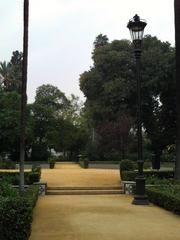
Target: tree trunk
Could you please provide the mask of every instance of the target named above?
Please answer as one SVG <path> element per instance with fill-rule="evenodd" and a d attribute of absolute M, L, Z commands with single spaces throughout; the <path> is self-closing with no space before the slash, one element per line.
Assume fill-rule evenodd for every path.
<path fill-rule="evenodd" d="M 25 150 L 25 144 L 26 116 L 27 94 L 26 96 L 27 82 L 27 76 L 28 56 L 28 31 L 29 11 L 29 0 L 24 0 L 24 28 L 23 47 L 23 61 L 22 78 L 21 97 L 21 110 L 20 129 L 20 174 L 20 192 L 23 192 L 24 190 L 24 168 Z"/>
<path fill-rule="evenodd" d="M 175 0 L 174 2 L 175 16 L 175 31 L 176 49 L 176 100 L 177 118 L 177 128 L 176 145 L 176 156 L 175 173 L 175 177 L 176 179 L 180 179 L 180 2 L 179 0 Z"/>

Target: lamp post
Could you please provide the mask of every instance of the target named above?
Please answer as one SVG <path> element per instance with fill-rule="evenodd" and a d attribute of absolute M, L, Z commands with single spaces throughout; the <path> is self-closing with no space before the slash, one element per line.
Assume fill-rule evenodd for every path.
<path fill-rule="evenodd" d="M 145 180 L 143 172 L 143 166 L 144 164 L 142 150 L 142 130 L 141 109 L 141 83 L 140 64 L 141 56 L 142 48 L 141 50 L 144 30 L 147 24 L 144 20 L 141 20 L 139 16 L 135 15 L 133 19 L 129 20 L 127 27 L 129 28 L 132 39 L 134 46 L 134 51 L 136 62 L 136 68 L 137 88 L 137 122 L 138 128 L 137 126 L 138 144 L 138 161 L 137 159 L 138 167 L 138 174 L 136 178 L 136 193 L 134 197 L 134 199 L 132 203 L 138 205 L 148 205 L 149 203 L 147 196 L 145 194 Z"/>

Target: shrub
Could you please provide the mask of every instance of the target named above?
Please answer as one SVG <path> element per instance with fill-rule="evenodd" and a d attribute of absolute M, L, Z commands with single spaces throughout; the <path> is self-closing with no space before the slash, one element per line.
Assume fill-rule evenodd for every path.
<path fill-rule="evenodd" d="M 135 170 L 136 166 L 137 165 L 133 162 L 135 161 L 127 160 L 122 160 L 120 163 L 120 169 L 121 173 L 123 171 L 130 171 Z"/>
<path fill-rule="evenodd" d="M 0 179 L 9 183 L 13 185 L 18 185 L 19 183 L 19 173 L 17 172 L 0 172 Z M 25 172 L 25 184 L 30 185 L 28 184 L 33 184 L 35 182 L 39 182 L 41 175 L 41 173 L 39 172 L 32 171 L 30 172 Z"/>
<path fill-rule="evenodd" d="M 145 170 L 146 169 L 151 169 L 152 167 L 152 162 L 148 161 L 145 161 L 143 166 Z"/>
<path fill-rule="evenodd" d="M 166 170 L 159 170 L 161 171 L 154 170 L 150 170 L 148 171 L 144 171 L 144 174 L 145 178 L 152 177 L 152 176 L 157 177 L 161 179 L 167 179 L 174 178 L 174 171 Z M 135 181 L 135 179 L 137 175 L 137 170 L 135 171 L 121 171 L 121 179 L 125 181 Z"/>
<path fill-rule="evenodd" d="M 32 170 L 28 175 L 28 179 L 29 177 L 28 182 L 30 184 L 34 184 L 32 183 L 39 182 L 40 181 L 41 173 L 41 167 L 38 165 L 34 165 L 32 166 Z"/>
<path fill-rule="evenodd" d="M 52 157 L 48 159 L 49 165 L 51 169 L 55 169 L 54 168 L 56 161 L 56 157 Z"/>
<path fill-rule="evenodd" d="M 84 157 L 86 156 L 80 155 L 79 158 L 79 164 L 81 167 L 86 169 L 87 167 L 88 169 L 89 163 L 88 158 Z"/>
<path fill-rule="evenodd" d="M 0 235 L 2 240 L 28 240 L 30 235 L 32 218 L 32 211 L 38 197 L 38 187 L 34 186 L 30 187 L 30 189 L 29 187 L 21 197 L 17 195 L 16 197 L 12 196 L 0 196 Z"/>
<path fill-rule="evenodd" d="M 36 172 L 30 172 L 28 175 L 28 182 L 26 183 L 31 184 L 38 182 L 39 182 L 40 178 L 40 173 Z"/>
<path fill-rule="evenodd" d="M 16 164 L 9 160 L 4 160 L 0 159 L 0 169 L 15 169 L 16 168 Z"/>
<path fill-rule="evenodd" d="M 121 179 L 124 181 L 135 181 L 136 175 L 137 177 L 137 172 L 135 171 L 120 171 Z"/>
<path fill-rule="evenodd" d="M 12 197 L 17 197 L 18 195 L 18 194 L 17 190 L 12 187 L 9 183 L 5 181 L 1 181 L 0 184 L 0 196 L 5 197 L 9 196 Z"/>
<path fill-rule="evenodd" d="M 150 187 L 146 189 L 146 192 L 150 201 L 155 204 L 173 212 L 180 215 L 180 185 L 170 185 L 172 186 L 156 187 Z"/>

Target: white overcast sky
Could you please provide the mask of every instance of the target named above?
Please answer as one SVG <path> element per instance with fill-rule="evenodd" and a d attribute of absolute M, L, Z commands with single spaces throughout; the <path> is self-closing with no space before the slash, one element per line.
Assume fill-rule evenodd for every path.
<path fill-rule="evenodd" d="M 96 36 L 101 33 L 107 35 L 111 41 L 115 39 L 121 39 L 125 38 L 130 39 L 129 31 L 126 27 L 128 20 L 137 13 L 144 19 L 146 19 L 148 24 L 145 30 L 145 34 L 150 34 L 164 41 L 168 41 L 174 46 L 174 13 L 173 4 L 174 0 L 30 0 L 29 57 L 28 82 L 28 98 L 29 102 L 33 101 L 35 95 L 35 91 L 38 86 L 49 83 L 56 86 L 68 96 L 72 93 L 79 96 L 83 100 L 83 95 L 79 89 L 79 74 L 88 69 L 92 65 L 91 54 L 93 47 L 93 42 Z M 22 50 L 23 0 L 0 0 L 0 61 L 9 61 L 13 50 Z"/>

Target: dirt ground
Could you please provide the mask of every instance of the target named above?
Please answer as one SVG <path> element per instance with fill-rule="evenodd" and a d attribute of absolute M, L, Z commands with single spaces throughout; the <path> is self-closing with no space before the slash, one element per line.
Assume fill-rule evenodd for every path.
<path fill-rule="evenodd" d="M 48 196 L 40 197 L 34 211 L 33 217 L 32 232 L 30 240 L 117 240 L 180 240 L 180 217 L 153 205 L 147 206 L 141 206 L 131 205 L 132 197 L 125 195 L 102 195 Z M 49 186 L 119 186 L 120 182 L 119 171 L 115 170 L 87 169 L 81 169 L 78 165 L 70 164 L 62 164 L 56 165 L 56 169 L 48 170 L 42 170 L 42 181 L 47 181 Z"/>
<path fill-rule="evenodd" d="M 50 186 L 65 186 L 63 187 L 70 186 L 82 186 L 80 187 L 89 186 L 119 186 L 120 184 L 120 177 L 119 170 L 105 169 L 83 169 L 76 164 L 70 164 L 66 163 L 68 164 L 56 164 L 55 169 L 43 169 L 42 171 L 42 175 L 41 180 L 47 182 L 49 187 Z"/>
<path fill-rule="evenodd" d="M 34 218 L 30 240 L 98 240 L 176 240 L 180 240 L 180 217 L 160 208 L 153 206 L 136 206 L 131 204 L 132 198 L 125 195 L 112 195 L 90 196 L 84 195 L 86 196 L 48 196 L 40 198 L 34 212 Z"/>

